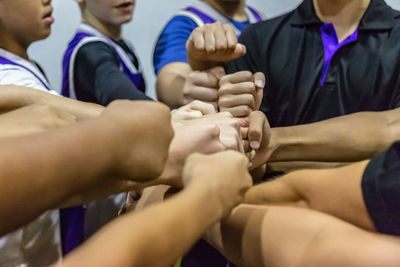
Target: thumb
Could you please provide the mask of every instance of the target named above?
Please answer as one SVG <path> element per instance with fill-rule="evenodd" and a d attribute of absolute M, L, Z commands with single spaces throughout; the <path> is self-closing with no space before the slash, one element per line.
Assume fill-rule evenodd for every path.
<path fill-rule="evenodd" d="M 260 147 L 263 135 L 264 125 L 266 118 L 264 114 L 262 112 L 256 111 L 257 112 L 252 112 L 249 116 L 248 140 L 251 148 L 257 151 Z"/>
<path fill-rule="evenodd" d="M 266 82 L 266 80 L 265 76 L 262 72 L 258 72 L 254 74 L 253 79 L 254 83 L 256 86 L 256 92 L 255 101 L 256 107 L 255 105 L 255 110 L 259 110 L 260 107 L 262 102 L 263 96 L 263 90 L 265 86 Z"/>

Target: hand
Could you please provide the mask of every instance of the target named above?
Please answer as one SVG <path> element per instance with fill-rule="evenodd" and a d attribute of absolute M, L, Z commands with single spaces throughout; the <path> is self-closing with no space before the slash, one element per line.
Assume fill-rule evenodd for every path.
<path fill-rule="evenodd" d="M 194 100 L 198 100 L 212 104 L 216 109 L 218 100 L 219 78 L 226 74 L 222 67 L 215 67 L 211 69 L 206 71 L 193 71 L 186 77 L 185 82 L 183 89 L 183 103 L 188 104 Z"/>
<path fill-rule="evenodd" d="M 250 175 L 248 172 L 248 159 L 243 155 L 233 151 L 227 151 L 207 156 L 196 154 L 191 155 L 186 161 L 183 173 L 183 182 L 185 187 L 199 188 L 203 188 L 210 192 L 217 197 L 217 203 L 219 203 L 222 211 L 221 217 L 226 217 L 235 206 L 242 202 L 245 193 L 252 185 L 252 180 Z"/>
<path fill-rule="evenodd" d="M 191 34 L 186 44 L 188 55 L 189 64 L 196 70 L 203 70 L 212 66 L 212 64 L 207 66 L 206 62 L 226 62 L 240 57 L 246 54 L 246 47 L 238 42 L 233 26 L 229 24 L 223 24 L 219 22 L 211 24 L 207 24 L 201 27 L 196 28 Z"/>
<path fill-rule="evenodd" d="M 230 112 L 235 117 L 247 117 L 251 112 L 260 108 L 262 100 L 265 83 L 265 77 L 263 73 L 259 72 L 253 75 L 250 71 L 243 71 L 224 76 L 220 80 L 220 88 L 218 92 L 219 97 L 218 104 L 220 111 Z"/>
<path fill-rule="evenodd" d="M 170 117 L 170 110 L 166 105 L 159 103 L 147 101 L 120 101 L 113 101 L 96 120 L 96 121 L 111 132 L 114 137 L 110 142 L 115 142 L 116 151 L 115 164 L 112 169 L 112 173 L 122 177 L 126 177 L 139 182 L 154 179 L 160 175 L 164 168 L 165 163 L 167 159 L 170 142 L 173 136 L 173 132 Z"/>
<path fill-rule="evenodd" d="M 211 104 L 196 100 L 184 106 L 177 109 L 172 110 L 171 112 L 172 120 L 188 120 L 201 118 L 203 116 L 209 114 L 214 114 L 217 112 L 215 107 Z"/>
<path fill-rule="evenodd" d="M 52 106 L 41 104 L 33 104 L 35 105 L 26 106 L 0 115 L 0 137 L 13 137 L 33 134 L 42 132 L 67 126 L 76 122 L 76 117 L 71 114 Z"/>
<path fill-rule="evenodd" d="M 254 111 L 248 117 L 244 119 L 240 119 L 240 125 L 242 128 L 242 135 L 244 142 L 245 151 L 254 150 L 255 154 L 251 161 L 250 166 L 251 170 L 257 168 L 261 166 L 267 162 L 273 151 L 271 144 L 274 143 L 271 141 L 272 133 L 270 126 L 266 117 L 264 113 L 260 111 Z"/>

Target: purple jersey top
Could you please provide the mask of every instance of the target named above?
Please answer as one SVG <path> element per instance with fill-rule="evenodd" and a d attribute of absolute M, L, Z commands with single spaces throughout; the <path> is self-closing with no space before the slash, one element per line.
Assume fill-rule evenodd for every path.
<path fill-rule="evenodd" d="M 63 76 L 61 94 L 68 97 L 76 98 L 74 82 L 73 74 L 74 62 L 78 50 L 85 44 L 98 41 L 104 42 L 114 49 L 119 61 L 121 65 L 121 70 L 133 82 L 137 89 L 138 89 L 144 93 L 146 89 L 143 75 L 140 69 L 138 70 L 131 61 L 128 56 L 119 45 L 103 35 L 95 29 L 88 25 L 82 24 L 81 23 L 75 36 L 70 42 L 64 55 L 63 64 Z M 133 54 L 134 53 L 133 48 L 130 48 Z"/>

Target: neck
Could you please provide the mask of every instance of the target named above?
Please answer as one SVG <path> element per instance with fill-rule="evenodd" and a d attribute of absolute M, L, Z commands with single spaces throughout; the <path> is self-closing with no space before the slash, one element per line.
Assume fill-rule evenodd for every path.
<path fill-rule="evenodd" d="M 83 17 L 82 22 L 87 24 L 95 28 L 107 37 L 115 41 L 118 41 L 122 39 L 122 30 L 120 25 L 114 25 L 101 21 L 97 18 L 88 12 L 86 10 L 83 15 Z"/>
<path fill-rule="evenodd" d="M 29 58 L 27 52 L 30 42 L 26 42 L 20 41 L 16 38 L 10 35 L 5 31 L 0 31 L 3 34 L 0 34 L 0 47 L 18 56 L 27 60 L 29 60 Z"/>
<path fill-rule="evenodd" d="M 333 24 L 338 35 L 339 39 L 344 38 L 353 33 L 357 28 L 360 22 L 360 21 L 369 5 L 371 0 L 313 0 L 315 12 L 321 21 Z"/>
<path fill-rule="evenodd" d="M 248 19 L 244 9 L 245 5 L 245 0 L 234 1 L 220 0 L 204 0 L 204 2 L 211 6 L 213 8 L 218 12 L 226 17 L 227 17 L 236 21 L 245 21 Z"/>

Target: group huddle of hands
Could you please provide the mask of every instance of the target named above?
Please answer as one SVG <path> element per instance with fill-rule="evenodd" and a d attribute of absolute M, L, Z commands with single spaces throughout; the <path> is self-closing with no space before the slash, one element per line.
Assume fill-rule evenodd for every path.
<path fill-rule="evenodd" d="M 11 122 L 15 126 L 22 116 L 23 134 L 41 132 L 68 126 L 78 128 L 83 123 L 99 130 L 96 137 L 103 142 L 97 145 L 106 147 L 109 161 L 102 181 L 97 181 L 97 187 L 104 186 L 104 193 L 109 193 L 134 190 L 156 184 L 165 184 L 180 188 L 191 186 L 204 187 L 215 192 L 220 196 L 225 207 L 229 209 L 240 202 L 245 192 L 253 183 L 249 171 L 263 165 L 268 159 L 273 149 L 270 127 L 264 113 L 258 111 L 262 101 L 262 94 L 265 83 L 265 76 L 261 73 L 253 73 L 246 71 L 226 75 L 221 66 L 213 66 L 204 71 L 194 71 L 187 77 L 184 92 L 186 105 L 172 111 L 165 105 L 157 102 L 120 100 L 112 102 L 97 116 L 84 120 L 55 107 L 38 104 L 18 109 L 0 116 L 0 124 L 5 125 Z M 194 31 L 187 44 L 189 54 L 195 59 L 220 61 L 229 60 L 244 54 L 246 48 L 238 43 L 232 27 L 218 23 L 207 25 Z M 22 129 L 11 125 L 3 129 L 14 129 L 9 135 L 20 135 L 15 129 Z"/>

